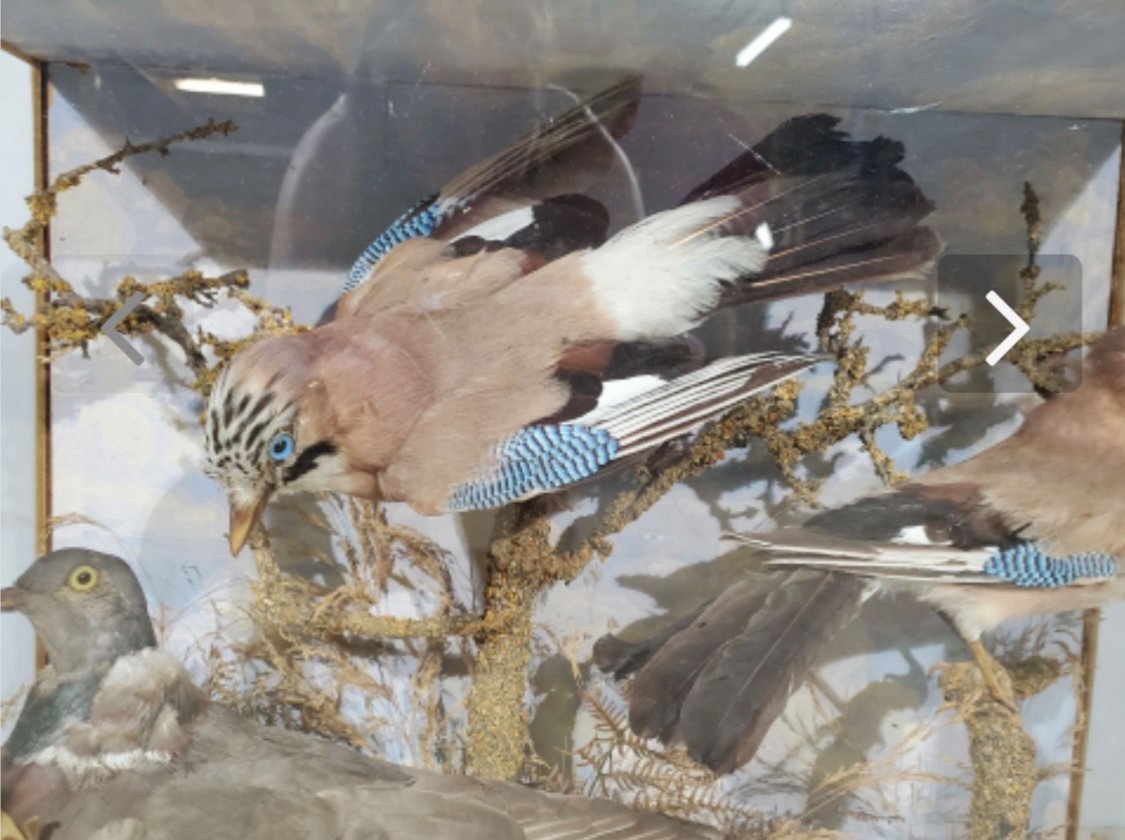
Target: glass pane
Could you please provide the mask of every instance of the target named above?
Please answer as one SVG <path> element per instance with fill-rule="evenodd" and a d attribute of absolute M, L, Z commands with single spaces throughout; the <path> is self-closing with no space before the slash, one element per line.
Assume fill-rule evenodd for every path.
<path fill-rule="evenodd" d="M 854 138 L 893 137 L 906 151 L 901 165 L 935 207 L 924 223 L 941 237 L 945 258 L 966 258 L 901 282 L 867 287 L 846 339 L 866 347 L 866 372 L 846 400 L 830 403 L 838 359 L 826 358 L 806 372 L 783 433 L 833 410 L 842 419 L 910 378 L 948 320 L 968 313 L 979 330 L 958 330 L 940 360 L 958 360 L 996 340 L 988 291 L 1020 303 L 1029 193 L 1038 201 L 1041 281 L 1067 281 L 1035 306 L 1029 339 L 1103 330 L 1109 321 L 1121 179 L 1122 16 L 1107 3 L 1030 12 L 1013 2 L 909 10 L 881 2 L 846 11 L 827 4 L 580 4 L 364 5 L 311 16 L 299 4 L 207 10 L 158 4 L 132 10 L 127 20 L 93 3 L 47 13 L 26 2 L 5 7 L 6 40 L 50 61 L 45 164 L 51 177 L 137 144 L 229 119 L 238 129 L 127 158 L 116 173 L 98 169 L 61 195 L 50 229 L 50 262 L 84 299 L 114 299 L 127 277 L 148 285 L 195 269 L 212 278 L 246 269 L 250 294 L 311 327 L 330 315 L 354 258 L 397 217 L 456 175 L 630 68 L 644 71 L 643 97 L 627 131 L 586 160 L 568 159 L 529 182 L 527 194 L 582 193 L 606 208 L 610 235 L 670 207 L 791 118 L 826 112 Z M 963 833 L 979 785 L 965 725 L 948 707 L 936 666 L 971 659 L 965 644 L 943 619 L 908 593 L 872 598 L 818 651 L 752 760 L 715 779 L 675 750 L 627 734 L 628 688 L 595 667 L 593 645 L 609 632 L 637 641 L 672 625 L 735 586 L 774 587 L 758 556 L 731 545 L 726 531 L 765 533 L 880 491 L 890 470 L 902 477 L 962 461 L 1011 436 L 1042 398 L 1012 364 L 984 365 L 892 404 L 910 411 L 871 427 L 878 465 L 857 433 L 811 445 L 787 476 L 765 443 L 747 434 L 714 466 L 675 484 L 619 530 L 604 518 L 644 480 L 682 461 L 688 438 L 644 461 L 524 508 L 523 545 L 499 541 L 512 510 L 427 516 L 398 501 L 376 505 L 310 494 L 276 498 L 265 511 L 269 548 L 230 557 L 224 488 L 203 473 L 205 404 L 181 349 L 165 337 L 131 335 L 140 365 L 103 337 L 50 364 L 50 482 L 55 546 L 83 545 L 123 556 L 140 575 L 163 644 L 218 696 L 268 720 L 342 739 L 396 762 L 454 772 L 495 770 L 560 789 L 612 797 L 724 826 L 754 826 L 777 815 L 860 837 L 944 837 Z M 1080 612 L 1007 622 L 987 643 L 1029 689 L 1020 714 L 1035 747 L 1031 831 L 1056 833 L 1068 820 L 1083 645 L 1090 645 Z M 828 305 L 821 288 L 798 296 L 725 308 L 692 331 L 692 351 L 713 358 L 770 350 L 821 351 L 815 330 Z M 1113 710 L 1125 667 L 1108 649 L 1125 616 L 1120 605 L 1105 611 L 1079 837 L 1125 830 L 1111 793 L 1123 773 Z M 243 339 L 259 324 L 251 308 L 226 293 L 179 302 L 189 338 Z M 383 618 L 434 619 L 435 638 L 381 639 L 363 633 Z M 894 318 L 897 295 L 943 311 Z M 28 564 L 28 550 L 9 550 L 5 535 L 5 580 Z M 457 631 L 483 613 L 501 623 L 474 637 Z M 772 44 L 754 40 L 780 19 Z M 538 523 L 550 551 L 535 555 Z M 22 340 L 4 333 L 4 356 Z M 20 273 L 5 267 L 5 294 Z M 5 698 L 17 688 L 5 668 Z M 555 317 L 541 305 L 528 319 Z M 543 576 L 518 571 L 541 562 Z"/>

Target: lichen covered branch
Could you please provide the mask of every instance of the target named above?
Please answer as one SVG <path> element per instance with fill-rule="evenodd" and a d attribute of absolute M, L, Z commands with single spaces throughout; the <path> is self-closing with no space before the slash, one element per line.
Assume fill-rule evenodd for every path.
<path fill-rule="evenodd" d="M 704 472 L 756 437 L 763 443 L 797 500 L 815 504 L 819 481 L 800 477 L 798 469 L 804 457 L 824 450 L 856 434 L 882 480 L 890 484 L 905 478 L 876 443 L 875 434 L 882 426 L 895 425 L 903 439 L 911 439 L 927 429 L 927 419 L 917 404 L 918 394 L 986 363 L 986 351 L 966 354 L 942 364 L 942 356 L 955 334 L 969 324 L 969 316 L 952 317 L 924 300 L 909 300 L 900 290 L 887 306 L 873 306 L 858 292 L 837 291 L 827 295 L 816 332 L 822 348 L 835 354 L 836 368 L 826 403 L 815 419 L 786 428 L 782 425 L 794 416 L 799 385 L 790 381 L 741 405 L 702 431 L 681 453 L 655 469 L 641 469 L 634 484 L 601 507 L 593 533 L 571 552 L 558 552 L 548 543 L 548 511 L 538 502 L 529 502 L 501 515 L 490 548 L 492 574 L 484 623 L 492 632 L 480 641 L 479 654 L 489 681 L 471 695 L 469 758 L 476 773 L 508 778 L 518 773 L 526 746 L 522 691 L 516 691 L 530 662 L 530 611 L 539 593 L 550 585 L 575 579 L 593 558 L 612 554 L 612 537 L 641 516 L 678 484 Z M 851 397 L 869 375 L 868 349 L 855 339 L 856 317 L 873 315 L 894 322 L 908 317 L 937 323 L 914 369 L 892 386 L 857 404 Z M 1075 334 L 1021 342 L 1020 354 L 1013 361 L 1036 384 L 1041 365 L 1076 348 L 1090 338 Z M 1027 293 L 1021 315 L 1033 320 L 1035 304 L 1051 289 L 1039 283 L 1033 256 L 1023 274 Z M 1027 185 L 1024 206 L 1038 212 L 1034 191 Z M 1039 236 L 1028 217 L 1029 244 Z"/>
<path fill-rule="evenodd" d="M 19 334 L 34 328 L 46 332 L 49 361 L 76 349 L 87 355 L 90 343 L 100 338 L 102 327 L 128 297 L 139 291 L 145 298 L 122 322 L 117 329 L 128 336 L 160 335 L 180 348 L 184 361 L 195 377 L 192 388 L 205 396 L 221 366 L 250 340 L 262 334 L 297 330 L 288 311 L 248 294 L 249 277 L 242 269 L 211 277 L 194 268 L 159 282 L 143 283 L 133 277 L 125 277 L 116 287 L 111 298 L 93 298 L 82 295 L 48 262 L 40 245 L 51 219 L 57 214 L 59 194 L 78 186 L 87 175 L 97 170 L 117 174 L 126 158 L 152 152 L 168 155 L 172 145 L 236 131 L 233 121 L 212 122 L 137 146 L 127 141 L 122 149 L 104 158 L 59 174 L 50 185 L 26 198 L 31 217 L 21 228 L 3 230 L 4 241 L 32 272 L 23 279 L 26 286 L 43 297 L 43 307 L 31 316 L 19 313 L 7 297 L 0 301 L 4 326 Z M 249 340 L 225 341 L 199 330 L 194 335 L 185 324 L 184 303 L 191 302 L 209 308 L 225 298 L 238 301 L 257 317 L 259 325 Z M 216 361 L 209 363 L 207 350 Z"/>
<path fill-rule="evenodd" d="M 815 505 L 821 483 L 807 474 L 808 459 L 855 435 L 884 483 L 904 478 L 877 442 L 878 431 L 890 425 L 909 440 L 928 428 L 919 400 L 923 392 L 984 364 L 984 351 L 942 362 L 944 351 L 969 321 L 897 291 L 889 305 L 874 305 L 860 291 L 828 294 L 815 331 L 820 349 L 835 360 L 833 380 L 816 417 L 797 421 L 798 382 L 788 382 L 731 410 L 682 447 L 669 449 L 637 472 L 630 483 L 593 513 L 593 527 L 577 546 L 563 551 L 551 542 L 551 502 L 537 499 L 499 512 L 487 551 L 490 571 L 482 616 L 458 613 L 443 550 L 421 534 L 388 523 L 381 507 L 345 501 L 333 555 L 323 560 L 333 574 L 331 585 L 282 569 L 267 535 L 260 530 L 251 537 L 257 573 L 247 614 L 256 631 L 251 641 L 237 645 L 233 659 L 213 648 L 212 690 L 260 716 L 373 747 L 372 731 L 388 724 L 397 700 L 372 673 L 386 652 L 415 658 L 414 686 L 427 686 L 424 726 L 414 728 L 427 747 L 448 742 L 438 685 L 444 657 L 456 643 L 462 662 L 474 653 L 468 681 L 466 763 L 478 775 L 507 778 L 520 776 L 529 752 L 526 703 L 535 604 L 549 587 L 576 579 L 594 559 L 611 555 L 614 536 L 644 515 L 676 485 L 702 474 L 759 440 L 795 500 Z M 41 311 L 26 316 L 3 300 L 3 324 L 17 333 L 36 327 L 47 333 L 50 360 L 75 350 L 86 353 L 106 321 L 133 292 L 141 292 L 145 299 L 120 326 L 127 336 L 158 335 L 180 348 L 195 391 L 206 396 L 221 366 L 259 335 L 299 330 L 288 311 L 251 295 L 246 271 L 210 276 L 194 269 L 148 284 L 126 276 L 107 299 L 81 295 L 45 258 L 39 244 L 61 195 L 96 169 L 114 173 L 129 156 L 155 151 L 166 155 L 172 144 L 234 130 L 233 123 L 211 123 L 161 140 L 124 147 L 113 155 L 63 174 L 28 200 L 32 218 L 22 228 L 4 231 L 5 242 L 31 269 L 25 283 L 46 299 Z M 868 350 L 857 335 L 860 316 L 892 321 L 915 320 L 928 328 L 928 341 L 913 368 L 894 384 L 861 400 L 856 398 L 874 377 Z M 1046 340 L 1023 340 L 1008 358 L 1041 391 L 1057 388 L 1048 364 L 1088 338 L 1069 333 Z M 210 308 L 225 300 L 242 306 L 256 318 L 253 334 L 234 342 L 185 325 L 190 304 Z M 1040 282 L 1038 263 L 1040 211 L 1034 191 L 1027 185 L 1022 209 L 1027 223 L 1029 260 L 1021 273 L 1025 294 L 1019 313 L 1029 322 L 1050 285 Z M 390 585 L 414 586 L 437 598 L 432 613 L 411 619 L 381 613 L 381 600 Z M 713 792 L 688 802 L 711 810 L 717 825 L 779 833 Z M 358 723 L 343 711 L 347 687 L 381 705 Z M 634 770 L 613 769 L 610 758 L 590 752 L 584 757 L 627 786 Z M 676 812 L 672 794 L 657 790 L 639 804 Z M 988 787 L 989 764 L 973 752 L 978 784 Z M 617 714 L 603 708 L 603 725 L 623 729 Z M 424 577 L 419 585 L 402 572 L 407 564 Z M 1017 725 L 1009 734 L 1016 745 L 1026 737 Z M 700 770 L 672 764 L 690 780 Z M 317 675 L 328 671 L 336 682 L 327 686 Z M 1023 813 L 1018 802 L 1004 813 Z"/>

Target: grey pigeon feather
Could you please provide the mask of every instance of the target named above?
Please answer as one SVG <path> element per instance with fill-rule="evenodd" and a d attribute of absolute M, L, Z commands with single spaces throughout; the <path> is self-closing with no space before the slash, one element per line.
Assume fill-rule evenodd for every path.
<path fill-rule="evenodd" d="M 260 840 L 318 838 L 414 838 L 470 840 L 559 840 L 583 838 L 622 840 L 718 837 L 717 832 L 615 803 L 547 793 L 509 783 L 443 775 L 392 765 L 309 735 L 262 726 L 208 699 L 173 656 L 155 649 L 144 596 L 130 568 L 119 558 L 81 549 L 66 549 L 41 557 L 2 597 L 4 611 L 21 611 L 33 621 L 53 661 L 40 675 L 3 752 L 3 810 L 21 825 L 38 820 L 39 837 L 54 840 Z"/>

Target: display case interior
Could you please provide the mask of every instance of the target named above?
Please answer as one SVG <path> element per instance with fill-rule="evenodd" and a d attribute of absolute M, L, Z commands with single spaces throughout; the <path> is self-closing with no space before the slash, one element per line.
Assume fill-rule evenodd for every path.
<path fill-rule="evenodd" d="M 649 639 L 735 587 L 775 585 L 762 557 L 726 537 L 786 526 L 995 446 L 1066 381 L 1086 342 L 1121 319 L 1125 290 L 1121 222 L 1125 18 L 1108 2 L 1030 8 L 1018 3 L 836 6 L 818 2 L 745 4 L 343 4 L 315 15 L 302 4 L 229 6 L 175 2 L 118 10 L 101 3 L 43 7 L 5 4 L 5 41 L 41 62 L 43 186 L 29 216 L 4 218 L 10 243 L 45 226 L 42 252 L 30 236 L 22 265 L 5 265 L 5 352 L 41 332 L 49 362 L 39 372 L 46 417 L 4 395 L 4 426 L 32 433 L 46 467 L 20 479 L 46 491 L 49 518 L 35 524 L 54 547 L 84 545 L 124 557 L 141 577 L 162 646 L 187 662 L 196 681 L 249 716 L 337 739 L 400 764 L 507 778 L 626 802 L 755 836 L 1000 837 L 998 825 L 1027 825 L 1010 836 L 1118 837 L 1125 823 L 1115 792 L 1124 774 L 1117 723 L 1125 670 L 1111 643 L 1125 623 L 1122 605 L 1007 622 L 986 641 L 1012 678 L 1019 718 L 989 707 L 965 643 L 945 620 L 908 594 L 871 598 L 821 648 L 754 755 L 723 774 L 629 728 L 630 686 L 598 667 L 595 644 Z M 852 138 L 901 142 L 901 166 L 933 206 L 923 223 L 940 237 L 943 257 L 904 281 L 727 307 L 692 331 L 691 352 L 711 358 L 766 351 L 823 354 L 800 376 L 643 462 L 560 493 L 494 510 L 426 517 L 405 504 L 319 494 L 276 497 L 248 549 L 231 558 L 225 490 L 204 473 L 206 397 L 219 370 L 253 338 L 310 328 L 331 316 L 353 259 L 404 210 L 554 114 L 630 73 L 642 88 L 628 126 L 584 157 L 573 156 L 530 177 L 527 192 L 582 193 L 606 208 L 609 236 L 672 206 L 793 117 L 826 113 Z M 1004 329 L 986 296 L 997 291 L 1031 323 L 1024 347 L 993 367 L 983 357 Z M 139 365 L 100 331 L 106 319 L 136 290 L 146 302 L 123 326 Z M 739 54 L 777 19 L 790 24 L 748 64 Z M 5 641 L 5 703 L 31 673 L 11 664 Z M 5 546 L 5 582 L 31 563 Z M 38 300 L 14 296 L 30 271 Z"/>

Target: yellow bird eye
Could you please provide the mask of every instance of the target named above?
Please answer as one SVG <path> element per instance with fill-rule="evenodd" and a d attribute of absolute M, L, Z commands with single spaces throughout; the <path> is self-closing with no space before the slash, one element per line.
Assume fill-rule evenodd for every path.
<path fill-rule="evenodd" d="M 68 579 L 68 584 L 71 589 L 78 592 L 86 592 L 93 588 L 98 582 L 98 573 L 96 569 L 88 565 L 82 565 L 75 568 L 71 573 Z"/>

